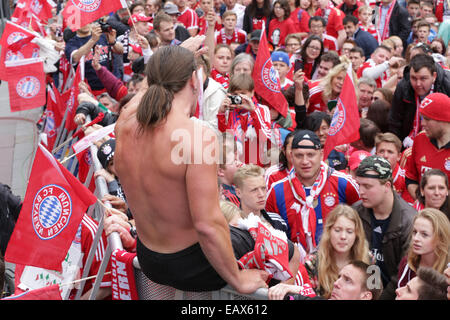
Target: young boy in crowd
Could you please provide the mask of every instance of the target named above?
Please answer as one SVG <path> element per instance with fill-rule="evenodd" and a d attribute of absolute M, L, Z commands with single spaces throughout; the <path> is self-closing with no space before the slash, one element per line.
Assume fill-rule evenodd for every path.
<path fill-rule="evenodd" d="M 216 37 L 216 43 L 221 43 L 229 45 L 238 44 L 242 44 L 246 42 L 247 37 L 246 32 L 236 27 L 237 23 L 237 14 L 232 11 L 226 11 L 222 17 L 222 21 L 223 27 L 218 33 Z"/>
<path fill-rule="evenodd" d="M 290 63 L 289 56 L 286 52 L 282 51 L 274 51 L 271 56 L 273 66 L 278 72 L 280 80 L 282 90 L 287 90 L 290 86 L 294 85 L 292 80 L 290 80 L 286 77 L 290 69 Z"/>

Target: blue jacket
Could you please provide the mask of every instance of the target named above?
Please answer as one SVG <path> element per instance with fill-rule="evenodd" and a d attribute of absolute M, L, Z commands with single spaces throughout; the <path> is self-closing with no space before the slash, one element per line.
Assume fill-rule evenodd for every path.
<path fill-rule="evenodd" d="M 358 28 L 356 32 L 354 33 L 353 37 L 358 46 L 362 48 L 364 52 L 366 60 L 370 58 L 370 56 L 373 52 L 378 46 L 378 42 L 377 41 L 370 33 L 359 28 Z"/>

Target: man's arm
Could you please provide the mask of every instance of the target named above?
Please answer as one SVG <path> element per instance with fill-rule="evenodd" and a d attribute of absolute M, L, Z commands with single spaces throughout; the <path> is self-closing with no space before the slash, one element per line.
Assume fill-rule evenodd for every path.
<path fill-rule="evenodd" d="M 72 53 L 72 61 L 71 59 L 72 64 L 76 64 L 80 61 L 81 57 L 88 54 L 98 41 L 99 40 L 102 33 L 100 25 L 96 24 L 94 24 L 91 29 L 91 38 L 82 46 Z M 68 60 L 71 57 L 67 57 Z"/>
<path fill-rule="evenodd" d="M 219 207 L 217 181 L 217 164 L 207 164 L 204 159 L 201 164 L 188 164 L 186 174 L 186 181 L 187 193 L 192 220 L 199 237 L 199 242 L 203 252 L 208 260 L 221 277 L 229 284 L 238 291 L 242 293 L 254 293 L 258 288 L 267 287 L 265 280 L 266 272 L 259 270 L 239 270 L 232 248 L 229 227 Z M 206 155 L 206 150 L 211 147 L 211 143 L 216 143 L 216 137 L 212 130 L 203 128 L 203 136 L 207 132 L 210 138 L 196 151 Z"/>

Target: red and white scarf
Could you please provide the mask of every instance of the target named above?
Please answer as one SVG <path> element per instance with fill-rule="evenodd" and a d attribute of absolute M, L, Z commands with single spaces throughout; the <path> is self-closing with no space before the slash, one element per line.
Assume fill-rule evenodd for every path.
<path fill-rule="evenodd" d="M 221 73 L 214 68 L 213 67 L 210 74 L 213 79 L 221 84 L 224 89 L 228 89 L 230 77 L 228 73 L 224 75 L 224 74 Z"/>
<path fill-rule="evenodd" d="M 114 300 L 139 300 L 139 297 L 137 291 L 133 264 L 133 260 L 137 253 L 131 253 L 124 250 L 116 249 L 111 256 L 111 266 L 112 274 L 111 278 L 112 298 Z"/>
<path fill-rule="evenodd" d="M 238 42 L 239 38 L 238 37 L 238 33 L 236 29 L 234 30 L 232 35 L 230 36 L 225 33 L 225 28 L 222 28 L 220 31 L 218 36 L 223 44 L 228 44 L 234 42 Z M 219 43 L 219 41 L 216 42 Z"/>
<path fill-rule="evenodd" d="M 381 41 L 383 41 L 388 38 L 389 38 L 389 24 L 393 9 L 396 3 L 396 0 L 393 0 L 387 12 L 384 25 L 383 30 L 380 36 L 381 36 Z M 381 4 L 379 8 L 379 12 L 378 16 L 379 18 L 378 22 L 377 29 L 378 31 L 380 28 L 382 13 L 382 5 Z"/>
<path fill-rule="evenodd" d="M 296 176 L 295 169 L 294 167 L 288 176 L 289 183 L 293 194 L 295 198 L 301 205 L 301 209 L 297 213 L 298 225 L 303 227 L 297 231 L 297 242 L 303 245 L 308 254 L 316 250 L 317 245 L 315 237 L 316 225 L 316 217 L 313 204 L 320 194 L 327 181 L 329 169 L 328 165 L 321 160 L 320 171 L 311 189 L 309 197 L 306 194 L 302 184 Z"/>
<path fill-rule="evenodd" d="M 241 268 L 246 269 L 255 268 L 266 271 L 275 279 L 282 281 L 288 280 L 293 276 L 289 269 L 289 252 L 286 233 L 263 224 L 260 217 L 250 213 L 246 219 L 239 219 L 239 229 L 248 230 L 255 242 L 254 250 L 247 253 L 242 258 L 238 260 L 238 264 Z"/>

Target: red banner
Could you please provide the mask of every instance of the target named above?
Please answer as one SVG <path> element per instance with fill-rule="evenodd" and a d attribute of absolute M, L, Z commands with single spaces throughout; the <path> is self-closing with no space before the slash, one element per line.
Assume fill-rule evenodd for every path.
<path fill-rule="evenodd" d="M 68 26 L 73 32 L 88 24 L 104 16 L 123 8 L 127 7 L 125 0 L 93 0 L 89 1 L 83 0 L 72 0 L 67 2 L 62 14 L 64 19 L 64 25 Z"/>
<path fill-rule="evenodd" d="M 60 94 L 53 82 L 48 87 L 48 92 L 47 107 L 45 112 L 46 120 L 45 124 L 44 131 L 47 135 L 47 149 L 51 152 L 53 149 L 54 145 L 57 135 L 57 130 L 60 126 L 64 115 L 64 110 Z"/>
<path fill-rule="evenodd" d="M 37 149 L 22 209 L 7 248 L 5 256 L 5 261 L 18 264 L 34 266 L 52 270 L 61 271 L 61 263 L 65 258 L 84 214 L 90 205 L 94 203 L 97 199 L 90 191 L 52 156 L 43 146 L 39 145 Z"/>
<path fill-rule="evenodd" d="M 6 73 L 8 84 L 11 113 L 12 112 L 22 111 L 44 106 L 46 102 L 46 80 L 43 63 L 43 60 L 39 58 L 26 59 L 6 62 Z"/>
<path fill-rule="evenodd" d="M 349 65 L 344 82 L 332 119 L 327 139 L 326 140 L 324 148 L 324 159 L 327 159 L 328 155 L 336 146 L 348 143 L 350 143 L 359 139 L 360 118 L 359 116 L 357 100 L 355 92 L 355 87 L 352 78 L 352 68 L 350 63 Z"/>
<path fill-rule="evenodd" d="M 32 32 L 20 26 L 9 21 L 7 21 L 0 42 L 1 47 L 2 47 L 0 59 L 0 80 L 8 81 L 5 68 L 5 61 L 13 61 L 36 57 L 39 57 L 39 46 L 31 42 L 35 36 Z"/>
<path fill-rule="evenodd" d="M 59 285 L 52 285 L 50 286 L 49 286 L 33 290 L 31 290 L 4 298 L 1 300 L 62 300 L 60 292 Z"/>
<path fill-rule="evenodd" d="M 132 262 L 137 253 L 130 253 L 126 251 L 117 249 L 111 254 L 111 268 L 112 274 L 111 278 L 112 286 L 112 300 L 139 300 L 135 281 L 134 268 Z"/>
<path fill-rule="evenodd" d="M 281 91 L 281 83 L 277 72 L 273 66 L 265 31 L 263 29 L 256 59 L 252 75 L 255 86 L 255 93 L 265 100 L 268 104 L 279 112 L 283 117 L 287 117 L 288 104 L 284 96 Z"/>

